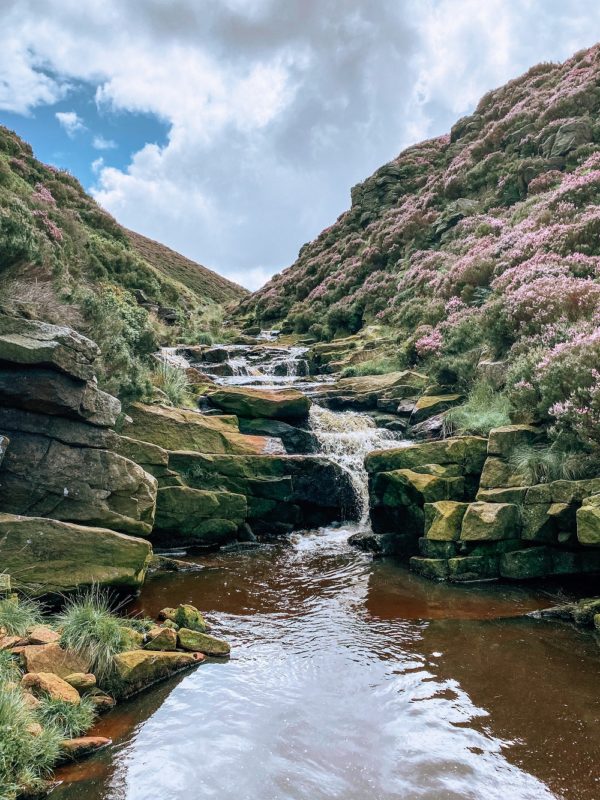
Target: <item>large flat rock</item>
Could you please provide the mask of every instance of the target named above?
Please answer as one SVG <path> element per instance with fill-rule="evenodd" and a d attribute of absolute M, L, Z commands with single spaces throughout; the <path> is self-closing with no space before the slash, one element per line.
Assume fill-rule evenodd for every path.
<path fill-rule="evenodd" d="M 222 387 L 217 390 L 209 393 L 208 398 L 214 405 L 228 413 L 247 418 L 263 418 L 289 421 L 305 419 L 308 415 L 311 403 L 310 399 L 302 393 L 293 389 L 284 389 L 271 391 L 246 387 Z"/>
<path fill-rule="evenodd" d="M 150 406 L 139 403 L 135 403 L 127 410 L 132 422 L 125 427 L 123 432 L 126 436 L 155 444 L 167 450 L 192 450 L 203 453 L 228 454 L 256 454 L 281 453 L 285 452 L 281 440 L 260 436 L 247 436 L 239 433 L 236 417 L 208 416 L 195 411 L 173 408 L 157 405 Z"/>
<path fill-rule="evenodd" d="M 65 592 L 87 585 L 136 588 L 143 583 L 146 568 L 152 553 L 150 545 L 146 540 L 121 534 L 105 529 L 72 524 L 44 518 L 20 516 L 2 513 L 0 517 L 0 566 L 11 575 L 13 587 L 35 594 L 50 592 Z"/>
<path fill-rule="evenodd" d="M 93 363 L 100 353 L 98 346 L 93 342 L 70 328 L 0 314 L 0 361 L 13 364 L 45 366 L 54 369 L 85 381 L 92 379 L 94 375 Z"/>
<path fill-rule="evenodd" d="M 9 513 L 30 516 L 49 517 L 59 520 L 109 528 L 136 535 L 148 535 L 152 529 L 157 487 L 156 479 L 132 461 L 111 451 L 70 445 L 44 436 L 28 433 L 12 432 L 10 446 L 0 468 L 0 508 Z"/>
<path fill-rule="evenodd" d="M 118 399 L 98 389 L 95 381 L 83 381 L 47 368 L 19 368 L 3 369 L 0 365 L 0 404 L 7 406 L 50 415 L 82 420 L 94 425 L 109 427 L 114 425 L 121 410 L 121 404 Z"/>

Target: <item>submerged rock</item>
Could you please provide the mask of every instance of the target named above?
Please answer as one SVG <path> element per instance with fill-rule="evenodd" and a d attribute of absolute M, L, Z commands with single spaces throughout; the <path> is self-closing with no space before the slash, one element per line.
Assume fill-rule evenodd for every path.
<path fill-rule="evenodd" d="M 111 744 L 112 740 L 108 738 L 100 736 L 85 736 L 64 740 L 61 744 L 61 748 L 64 757 L 66 757 L 77 760 L 95 753 Z"/>

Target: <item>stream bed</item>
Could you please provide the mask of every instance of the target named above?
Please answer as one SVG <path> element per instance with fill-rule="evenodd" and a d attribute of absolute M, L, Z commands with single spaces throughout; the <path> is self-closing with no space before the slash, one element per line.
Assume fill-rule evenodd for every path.
<path fill-rule="evenodd" d="M 436 584 L 413 574 L 398 560 L 376 559 L 349 546 L 348 537 L 369 524 L 364 510 L 366 478 L 361 472 L 364 452 L 379 446 L 398 446 L 399 440 L 365 422 L 362 436 L 360 415 L 318 411 L 313 422 L 324 452 L 351 470 L 362 512 L 362 522 L 294 533 L 277 543 L 245 550 L 186 557 L 202 566 L 199 572 L 163 574 L 150 578 L 130 610 L 154 617 L 162 607 L 191 602 L 205 612 L 217 635 L 231 641 L 232 655 L 228 661 L 209 660 L 193 671 L 126 702 L 100 719 L 94 732 L 113 738 L 113 746 L 87 761 L 60 769 L 54 800 L 194 800 L 199 797 L 232 800 L 594 800 L 600 799 L 600 651 L 593 634 L 523 615 L 571 596 L 569 584 Z"/>

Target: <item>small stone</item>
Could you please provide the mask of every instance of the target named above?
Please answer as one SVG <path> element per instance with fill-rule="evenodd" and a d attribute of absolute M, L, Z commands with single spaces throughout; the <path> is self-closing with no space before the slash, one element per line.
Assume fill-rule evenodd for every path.
<path fill-rule="evenodd" d="M 144 645 L 144 649 L 159 651 L 173 651 L 177 649 L 177 632 L 168 627 L 164 627 L 156 626 L 148 631 L 148 637 L 149 641 Z"/>
<path fill-rule="evenodd" d="M 185 628 L 181 628 L 178 632 L 178 640 L 180 647 L 185 650 L 199 652 L 211 656 L 224 656 L 230 654 L 230 645 L 225 641 L 198 631 Z"/>
<path fill-rule="evenodd" d="M 71 675 L 65 676 L 64 681 L 80 692 L 86 692 L 92 689 L 96 686 L 96 678 L 94 674 L 90 673 L 72 673 Z"/>
<path fill-rule="evenodd" d="M 62 753 L 69 758 L 76 759 L 84 757 L 96 752 L 101 749 L 111 744 L 111 739 L 99 736 L 87 736 L 64 740 L 61 744 Z"/>
<path fill-rule="evenodd" d="M 80 697 L 78 691 L 61 678 L 53 673 L 28 673 L 22 677 L 21 685 L 25 689 L 30 690 L 36 695 L 47 695 L 53 699 L 62 700 L 77 705 L 80 701 Z"/>
<path fill-rule="evenodd" d="M 184 628 L 204 633 L 209 630 L 209 626 L 197 608 L 189 604 L 180 604 L 175 612 L 174 621 L 180 628 Z"/>
<path fill-rule="evenodd" d="M 113 708 L 116 704 L 115 699 L 109 695 L 99 690 L 94 690 L 87 696 L 94 706 L 96 711 L 99 712 L 107 711 Z"/>
<path fill-rule="evenodd" d="M 166 607 L 158 612 L 157 619 L 161 621 L 165 620 L 169 620 L 174 621 L 175 619 L 176 608 Z"/>

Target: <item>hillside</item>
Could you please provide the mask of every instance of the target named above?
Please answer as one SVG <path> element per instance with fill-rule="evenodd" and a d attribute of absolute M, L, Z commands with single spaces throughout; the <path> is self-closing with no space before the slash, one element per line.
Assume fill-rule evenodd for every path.
<path fill-rule="evenodd" d="M 125 230 L 134 250 L 150 265 L 167 277 L 175 280 L 185 286 L 201 298 L 206 297 L 218 303 L 224 304 L 234 300 L 239 300 L 248 294 L 248 290 L 230 281 L 222 276 L 174 251 L 162 244 L 130 230 Z"/>
<path fill-rule="evenodd" d="M 514 418 L 549 421 L 558 437 L 594 449 L 600 447 L 600 214 L 600 46 L 595 46 L 560 64 L 539 64 L 520 77 L 484 96 L 473 114 L 458 121 L 449 134 L 411 147 L 352 190 L 352 207 L 299 253 L 298 261 L 240 304 L 237 315 L 248 324 L 279 325 L 320 340 L 346 336 L 375 323 L 393 342 L 394 367 L 418 365 L 440 383 L 469 389 L 481 371 L 482 362 L 495 364 Z"/>
<path fill-rule="evenodd" d="M 98 368 L 100 383 L 110 391 L 126 396 L 139 396 L 148 390 L 149 355 L 160 345 L 183 340 L 197 341 L 200 334 L 208 335 L 218 324 L 221 304 L 241 297 L 246 291 L 204 267 L 147 238 L 123 228 L 89 196 L 72 175 L 36 160 L 29 145 L 0 125 L 0 308 L 10 313 L 51 322 L 68 324 L 97 341 L 103 353 Z"/>

